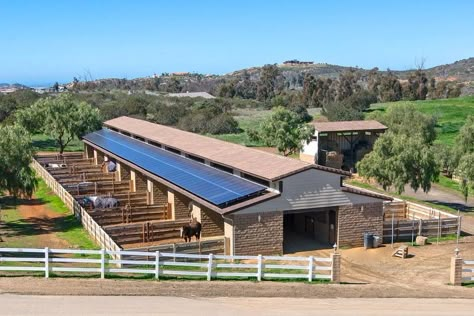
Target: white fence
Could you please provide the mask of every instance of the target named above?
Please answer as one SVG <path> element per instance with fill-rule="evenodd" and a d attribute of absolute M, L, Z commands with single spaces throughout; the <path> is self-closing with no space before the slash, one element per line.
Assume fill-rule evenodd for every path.
<path fill-rule="evenodd" d="M 152 275 L 156 279 L 163 277 L 201 277 L 209 280 L 223 278 L 254 278 L 259 281 L 266 279 L 297 279 L 306 280 L 310 282 L 317 279 L 334 281 L 339 279 L 333 274 L 341 269 L 333 263 L 339 263 L 341 258 L 333 259 L 340 254 L 332 254 L 330 258 L 278 256 L 239 256 L 186 254 L 155 252 L 95 250 L 17 248 L 0 248 L 0 271 L 30 271 L 43 272 L 46 278 L 50 277 L 50 272 L 57 273 L 81 273 L 96 274 L 103 278 L 108 274 L 137 274 Z M 134 257 L 134 260 L 116 258 Z"/>
<path fill-rule="evenodd" d="M 95 221 L 64 187 L 59 183 L 56 180 L 39 162 L 33 159 L 32 165 L 37 174 L 42 177 L 45 182 L 48 186 L 65 204 L 81 222 L 85 229 L 100 246 L 110 250 L 117 251 L 122 250 L 103 229 Z"/>
<path fill-rule="evenodd" d="M 474 260 L 463 260 L 462 263 L 462 281 L 465 281 L 470 282 L 474 281 Z"/>

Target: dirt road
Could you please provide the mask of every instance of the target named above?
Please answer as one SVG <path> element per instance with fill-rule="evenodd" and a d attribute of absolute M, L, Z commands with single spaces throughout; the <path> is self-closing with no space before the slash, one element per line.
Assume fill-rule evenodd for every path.
<path fill-rule="evenodd" d="M 362 314 L 369 315 L 472 315 L 474 300 L 447 299 L 443 300 L 421 299 L 404 299 L 402 304 L 399 299 L 304 299 L 252 298 L 248 299 L 234 298 L 206 298 L 154 297 L 90 297 L 72 296 L 68 297 L 60 296 L 28 296 L 4 295 L 0 298 L 2 308 L 2 315 L 158 315 L 181 315 L 189 313 L 193 315 L 311 315 L 319 314 L 344 315 Z"/>

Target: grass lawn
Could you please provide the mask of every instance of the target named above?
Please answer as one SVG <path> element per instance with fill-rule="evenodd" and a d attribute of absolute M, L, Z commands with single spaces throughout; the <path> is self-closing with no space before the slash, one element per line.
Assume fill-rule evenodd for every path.
<path fill-rule="evenodd" d="M 437 116 L 438 122 L 437 128 L 438 134 L 436 142 L 451 145 L 453 145 L 456 136 L 463 125 L 468 115 L 474 115 L 474 96 L 464 97 L 448 99 L 417 101 L 401 101 L 397 102 L 373 104 L 371 107 L 372 110 L 381 110 L 383 111 L 388 107 L 394 104 L 412 104 L 420 111 L 424 113 Z"/>
<path fill-rule="evenodd" d="M 59 150 L 55 140 L 46 135 L 42 134 L 36 134 L 32 136 L 33 146 L 36 151 L 49 151 L 56 152 Z M 83 151 L 83 144 L 79 139 L 75 139 L 66 147 L 65 152 Z"/>

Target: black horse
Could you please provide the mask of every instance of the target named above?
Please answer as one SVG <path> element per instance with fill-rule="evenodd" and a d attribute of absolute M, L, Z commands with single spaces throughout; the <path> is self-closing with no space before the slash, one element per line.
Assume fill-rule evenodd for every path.
<path fill-rule="evenodd" d="M 195 236 L 197 241 L 200 239 L 201 227 L 202 227 L 200 222 L 194 221 L 182 227 L 181 232 L 181 237 L 184 238 L 185 242 L 191 242 L 193 236 Z"/>

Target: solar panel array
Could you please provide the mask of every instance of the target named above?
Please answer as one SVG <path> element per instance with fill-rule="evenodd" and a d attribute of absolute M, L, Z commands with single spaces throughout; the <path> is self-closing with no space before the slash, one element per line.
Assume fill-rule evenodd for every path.
<path fill-rule="evenodd" d="M 233 202 L 266 190 L 266 187 L 198 162 L 192 160 L 157 147 L 107 129 L 103 129 L 86 135 L 84 139 L 126 160 L 143 169 L 176 185 L 213 204 L 221 207 Z"/>

